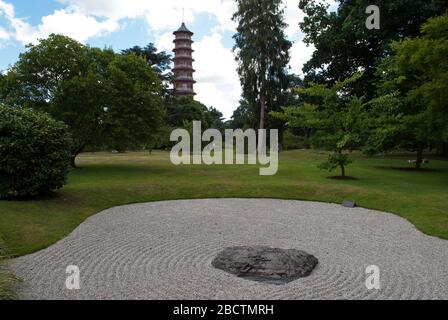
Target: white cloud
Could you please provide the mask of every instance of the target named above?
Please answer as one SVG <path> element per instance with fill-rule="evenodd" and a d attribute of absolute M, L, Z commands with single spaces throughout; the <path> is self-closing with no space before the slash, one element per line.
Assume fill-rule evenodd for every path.
<path fill-rule="evenodd" d="M 306 44 L 301 41 L 294 43 L 292 47 L 290 52 L 291 58 L 290 64 L 291 70 L 294 73 L 299 75 L 303 75 L 303 74 L 302 70 L 304 65 L 311 57 L 315 50 L 315 48 L 313 45 L 307 46 Z"/>
<path fill-rule="evenodd" d="M 224 47 L 222 43 L 222 36 L 217 33 L 210 36 L 206 36 L 199 42 L 194 45 L 195 52 L 194 56 L 196 60 L 194 66 L 197 71 L 195 77 L 198 82 L 194 88 L 198 94 L 197 99 L 207 105 L 212 106 L 223 112 L 224 116 L 229 119 L 238 105 L 241 94 L 241 90 L 238 75 L 236 71 L 237 65 L 232 50 Z"/>
<path fill-rule="evenodd" d="M 236 1 L 232 0 L 224 0 L 226 1 L 221 1 L 220 5 L 219 5 L 215 14 L 218 22 L 217 26 L 213 28 L 212 32 L 219 32 L 228 31 L 235 32 L 237 25 L 232 19 L 233 14 L 237 11 L 237 6 Z"/>
<path fill-rule="evenodd" d="M 44 37 L 52 33 L 60 33 L 71 37 L 81 42 L 85 42 L 90 38 L 106 33 L 117 31 L 120 27 L 118 22 L 110 19 L 103 21 L 99 21 L 90 16 L 76 12 L 68 12 L 64 10 L 56 10 L 53 14 L 42 18 L 42 23 L 37 28 L 36 32 L 40 37 Z"/>
<path fill-rule="evenodd" d="M 234 25 L 231 20 L 231 16 L 235 8 L 235 0 L 192 0 L 188 1 L 174 0 L 125 0 L 58 0 L 62 3 L 68 4 L 72 10 L 85 14 L 108 18 L 109 19 L 118 20 L 126 18 L 145 18 L 150 28 L 154 31 L 163 31 L 177 27 L 182 19 L 182 10 L 185 9 L 185 22 L 190 23 L 194 22 L 198 14 L 209 14 L 215 16 L 218 22 L 217 28 L 222 31 L 234 29 Z"/>
<path fill-rule="evenodd" d="M 158 36 L 158 37 L 155 44 L 158 50 L 170 52 L 174 48 L 174 44 L 173 42 L 174 38 L 173 33 L 172 31 L 168 31 Z"/>
<path fill-rule="evenodd" d="M 104 33 L 116 31 L 119 29 L 119 25 L 116 21 L 109 19 L 105 21 L 99 21 L 94 17 L 81 13 L 70 10 L 56 10 L 53 14 L 42 17 L 40 25 L 33 26 L 23 19 L 16 17 L 13 6 L 5 1 L 0 0 L 0 12 L 2 12 L 14 31 L 13 36 L 15 39 L 24 44 L 32 43 L 36 43 L 39 38 L 44 38 L 53 33 L 63 34 L 71 37 L 81 42 L 86 42 L 89 38 L 100 35 Z"/>
<path fill-rule="evenodd" d="M 8 22 L 9 18 L 10 17 L 14 15 L 14 9 L 12 5 L 1 0 L 0 1 L 0 19 L 3 15 Z M 11 35 L 6 29 L 0 26 L 0 41 L 2 41 L 10 39 Z"/>
<path fill-rule="evenodd" d="M 9 3 L 5 2 L 2 0 L 0 0 L 0 13 L 3 13 L 7 18 L 10 17 L 14 16 L 14 6 Z"/>
<path fill-rule="evenodd" d="M 289 37 L 293 37 L 300 33 L 299 23 L 302 22 L 305 16 L 304 12 L 299 9 L 297 0 L 283 0 L 284 9 L 284 13 L 285 21 L 288 25 L 288 27 L 286 30 L 286 35 Z"/>
<path fill-rule="evenodd" d="M 10 35 L 4 28 L 0 27 L 0 41 L 3 40 L 8 40 L 10 37 Z"/>

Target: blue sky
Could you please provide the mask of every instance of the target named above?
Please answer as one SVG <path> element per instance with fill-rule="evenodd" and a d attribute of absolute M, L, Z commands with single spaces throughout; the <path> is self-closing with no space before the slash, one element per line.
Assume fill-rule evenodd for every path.
<path fill-rule="evenodd" d="M 226 118 L 230 118 L 240 99 L 241 91 L 232 49 L 233 45 L 232 35 L 235 31 L 235 24 L 231 21 L 231 17 L 236 8 L 234 0 L 60 0 L 0 0 L 0 70 L 5 70 L 17 60 L 20 53 L 24 51 L 26 43 L 36 43 L 37 39 L 46 37 L 51 33 L 61 33 L 72 37 L 83 43 L 98 47 L 113 47 L 116 51 L 137 45 L 145 45 L 152 41 L 161 50 L 172 51 L 172 32 L 180 26 L 183 16 L 188 27 L 194 32 L 195 66 L 196 72 L 195 77 L 198 82 L 195 88 L 198 94 L 197 99 L 209 106 L 214 106 L 223 112 Z M 292 57 L 291 66 L 293 72 L 300 73 L 304 62 L 308 60 L 314 49 L 306 46 L 301 42 L 302 37 L 298 25 L 304 15 L 298 8 L 298 0 L 284 0 L 286 22 L 290 25 L 286 33 L 294 43 L 291 53 Z"/>

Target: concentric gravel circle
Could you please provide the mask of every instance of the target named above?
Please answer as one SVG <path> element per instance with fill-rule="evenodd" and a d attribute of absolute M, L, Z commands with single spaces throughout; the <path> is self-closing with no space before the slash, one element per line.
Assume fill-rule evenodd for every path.
<path fill-rule="evenodd" d="M 25 281 L 18 294 L 25 299 L 277 299 L 448 299 L 448 241 L 423 235 L 405 220 L 393 215 L 359 208 L 349 209 L 337 205 L 309 202 L 260 199 L 222 199 L 216 200 L 167 201 L 118 207 L 106 210 L 90 218 L 65 239 L 45 250 L 15 260 L 10 264 L 16 274 Z M 303 250 L 317 257 L 320 263 L 310 276 L 281 286 L 241 279 L 214 268 L 210 264 L 218 253 L 228 246 L 261 245 L 289 249 Z M 81 289 L 72 291 L 66 288 L 66 267 L 74 264 L 80 268 Z M 366 267 L 374 264 L 380 268 L 380 290 L 367 290 L 365 283 L 367 278 Z"/>

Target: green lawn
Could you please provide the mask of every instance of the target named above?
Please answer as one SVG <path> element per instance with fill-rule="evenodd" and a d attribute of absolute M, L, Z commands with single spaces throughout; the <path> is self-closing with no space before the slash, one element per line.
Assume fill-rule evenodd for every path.
<path fill-rule="evenodd" d="M 17 283 L 18 281 L 8 269 L 3 263 L 6 259 L 6 252 L 4 251 L 6 247 L 1 237 L 0 238 L 0 300 L 11 300 L 17 298 L 13 288 Z"/>
<path fill-rule="evenodd" d="M 28 254 L 51 245 L 68 234 L 88 217 L 104 209 L 123 204 L 172 199 L 235 197 L 297 199 L 340 203 L 345 199 L 353 199 L 361 206 L 395 213 L 409 220 L 419 229 L 428 234 L 448 239 L 448 162 L 434 160 L 426 167 L 431 170 L 417 172 L 401 169 L 409 167 L 407 160 L 412 156 L 403 156 L 367 158 L 355 154 L 355 163 L 348 168 L 348 174 L 360 180 L 327 180 L 328 173 L 318 169 L 316 165 L 327 156 L 323 153 L 308 151 L 283 152 L 280 157 L 280 168 L 277 176 L 267 177 L 258 176 L 258 166 L 173 166 L 169 160 L 169 153 L 157 152 L 150 156 L 146 153 L 111 154 L 107 153 L 85 154 L 79 157 L 78 162 L 82 169 L 73 171 L 69 178 L 69 183 L 56 198 L 30 201 L 0 201 L 0 234 L 13 257 Z"/>

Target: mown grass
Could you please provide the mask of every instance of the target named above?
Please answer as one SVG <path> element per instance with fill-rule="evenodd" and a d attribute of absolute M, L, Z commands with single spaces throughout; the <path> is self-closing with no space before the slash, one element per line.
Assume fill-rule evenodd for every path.
<path fill-rule="evenodd" d="M 6 248 L 4 242 L 0 236 L 0 300 L 12 300 L 17 298 L 15 293 L 13 287 L 18 281 L 18 280 L 10 271 L 5 263 L 7 257 L 6 254 Z"/>
<path fill-rule="evenodd" d="M 0 231 L 11 256 L 18 256 L 34 252 L 54 243 L 67 235 L 88 217 L 104 209 L 125 204 L 160 200 L 239 197 L 244 198 L 271 198 L 309 200 L 339 203 L 346 199 L 354 200 L 363 207 L 391 212 L 406 218 L 424 233 L 448 239 L 448 162 L 433 160 L 423 172 L 410 171 L 406 160 L 412 156 L 401 156 L 368 158 L 355 154 L 355 163 L 348 168 L 348 174 L 359 180 L 332 180 L 326 178 L 331 174 L 317 169 L 317 164 L 327 157 L 324 153 L 313 151 L 292 151 L 282 153 L 280 157 L 280 169 L 275 177 L 258 176 L 258 166 L 175 166 L 170 163 L 168 152 L 157 152 L 152 155 L 142 152 L 123 154 L 98 153 L 81 155 L 77 161 L 81 168 L 70 173 L 69 183 L 55 198 L 23 201 L 0 201 Z"/>

